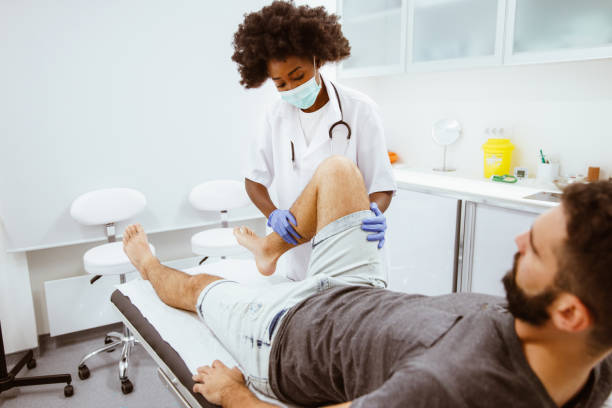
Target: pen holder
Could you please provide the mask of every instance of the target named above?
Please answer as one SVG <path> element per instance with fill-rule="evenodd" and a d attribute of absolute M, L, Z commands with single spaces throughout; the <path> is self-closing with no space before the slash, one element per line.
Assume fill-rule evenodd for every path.
<path fill-rule="evenodd" d="M 559 163 L 538 163 L 537 174 L 536 178 L 538 182 L 543 183 L 552 183 L 559 175 Z"/>

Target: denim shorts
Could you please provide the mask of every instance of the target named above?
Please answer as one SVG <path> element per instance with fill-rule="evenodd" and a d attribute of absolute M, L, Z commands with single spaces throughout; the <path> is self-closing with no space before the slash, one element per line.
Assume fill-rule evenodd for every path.
<path fill-rule="evenodd" d="M 207 286 L 198 297 L 197 310 L 200 317 L 237 362 L 247 381 L 247 385 L 268 396 L 275 397 L 268 383 L 270 349 L 279 325 L 288 309 L 311 296 L 329 289 L 342 286 L 368 286 L 381 288 L 387 285 L 381 254 L 377 247 L 378 241 L 366 241 L 368 232 L 361 230 L 362 219 L 372 217 L 370 210 L 353 213 L 334 221 L 321 229 L 313 239 L 311 244 L 313 248 L 307 276 L 303 281 L 282 283 L 264 287 L 252 287 L 228 280 L 218 280 Z"/>

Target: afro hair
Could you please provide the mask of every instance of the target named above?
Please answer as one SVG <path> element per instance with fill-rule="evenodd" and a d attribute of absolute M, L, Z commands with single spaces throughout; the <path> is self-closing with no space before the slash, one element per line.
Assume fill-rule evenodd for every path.
<path fill-rule="evenodd" d="M 238 70 L 241 76 L 240 84 L 248 88 L 255 88 L 261 86 L 268 77 L 267 64 L 268 60 L 284 60 L 288 57 L 294 56 L 310 58 L 314 57 L 322 63 L 329 62 L 336 62 L 346 58 L 350 55 L 350 48 L 349 43 L 342 33 L 338 15 L 327 13 L 324 7 L 297 6 L 291 1 L 282 1 L 278 0 L 258 11 L 246 14 L 243 22 L 234 35 L 232 60 L 238 64 Z"/>

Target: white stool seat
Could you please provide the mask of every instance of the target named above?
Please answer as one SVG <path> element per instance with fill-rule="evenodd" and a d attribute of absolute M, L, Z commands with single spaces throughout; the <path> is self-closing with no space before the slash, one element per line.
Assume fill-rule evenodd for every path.
<path fill-rule="evenodd" d="M 192 250 L 195 254 L 209 256 L 233 256 L 243 254 L 247 252 L 246 248 L 239 245 L 233 233 L 233 228 L 215 228 L 213 229 L 206 230 L 192 236 L 191 242 L 192 246 Z"/>
<path fill-rule="evenodd" d="M 141 212 L 146 205 L 146 199 L 143 193 L 136 190 L 127 188 L 110 188 L 92 191 L 82 195 L 73 201 L 70 211 L 71 215 L 75 220 L 84 225 L 104 225 L 110 223 L 114 223 L 128 219 Z"/>
<path fill-rule="evenodd" d="M 235 180 L 213 180 L 201 184 L 193 188 L 189 195 L 189 200 L 193 207 L 201 211 L 220 211 L 233 209 L 247 206 L 250 202 L 243 183 Z"/>
<path fill-rule="evenodd" d="M 129 260 L 123 249 L 123 243 L 120 241 L 97 246 L 92 248 L 85 253 L 83 257 L 84 267 L 89 274 L 98 275 L 111 275 L 128 273 L 136 270 Z M 155 248 L 150 243 L 149 246 L 155 256 Z"/>

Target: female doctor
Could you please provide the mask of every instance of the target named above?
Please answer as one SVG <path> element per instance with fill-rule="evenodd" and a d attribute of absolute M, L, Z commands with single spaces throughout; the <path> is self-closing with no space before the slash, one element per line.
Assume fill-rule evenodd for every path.
<path fill-rule="evenodd" d="M 337 15 L 328 14 L 323 7 L 296 6 L 290 2 L 275 0 L 272 4 L 247 15 L 235 34 L 233 59 L 238 65 L 242 85 L 248 88 L 260 87 L 269 77 L 274 83 L 281 97 L 267 111 L 262 132 L 257 135 L 252 146 L 245 176 L 246 191 L 253 202 L 268 219 L 268 225 L 286 241 L 297 246 L 280 258 L 276 269 L 282 269 L 290 279 L 300 280 L 305 278 L 312 245 L 297 245 L 296 221 L 289 209 L 310 180 L 319 164 L 329 156 L 341 154 L 352 160 L 360 169 L 369 195 L 373 217 L 363 221 L 362 229 L 372 232 L 366 239 L 379 241 L 379 248 L 383 247 L 386 222 L 383 212 L 388 208 L 396 186 L 387 152 L 381 120 L 372 101 L 366 96 L 354 90 L 336 84 L 321 76 L 319 69 L 325 62 L 337 62 L 351 55 L 348 40 L 343 36 Z M 268 189 L 274 181 L 278 197 L 278 209 L 272 201 Z"/>

